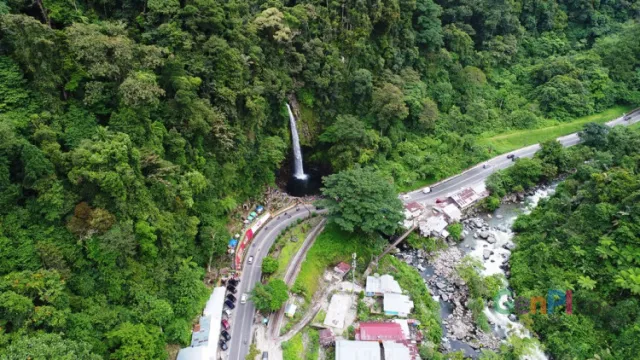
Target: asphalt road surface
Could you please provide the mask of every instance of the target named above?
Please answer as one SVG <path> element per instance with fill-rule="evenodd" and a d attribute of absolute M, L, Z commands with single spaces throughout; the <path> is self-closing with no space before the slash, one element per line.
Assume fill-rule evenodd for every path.
<path fill-rule="evenodd" d="M 445 198 L 463 188 L 472 186 L 481 183 L 490 175 L 495 172 L 511 166 L 514 162 L 506 156 L 512 154 L 518 157 L 527 157 L 531 158 L 540 148 L 539 143 L 497 156 L 477 165 L 460 174 L 447 179 L 431 187 L 431 193 L 425 194 L 419 189 L 402 195 L 401 200 L 405 203 L 416 201 L 432 204 L 439 198 Z M 629 121 L 626 121 L 621 117 L 606 123 L 606 125 L 612 127 L 618 125 L 629 125 L 640 121 L 640 112 L 631 115 Z M 568 147 L 578 144 L 580 140 L 577 132 L 557 139 L 563 146 Z M 486 168 L 482 167 L 486 164 Z"/>
<path fill-rule="evenodd" d="M 291 211 L 287 211 L 287 215 L 282 214 L 273 218 L 260 230 L 252 241 L 244 257 L 244 264 L 242 269 L 241 282 L 238 284 L 236 298 L 240 299 L 243 293 L 250 293 L 256 283 L 260 281 L 262 260 L 267 255 L 277 236 L 281 232 L 290 224 L 298 220 L 308 217 L 313 211 L 318 212 L 312 205 L 300 205 L 298 211 L 294 207 Z M 252 340 L 252 327 L 256 310 L 254 305 L 250 300 L 245 304 L 241 304 L 238 299 L 231 319 L 231 341 L 229 344 L 229 360 L 244 360 L 246 355 L 249 351 L 249 346 Z M 252 265 L 247 264 L 249 256 L 255 257 Z"/>
<path fill-rule="evenodd" d="M 433 186 L 430 193 L 424 194 L 421 189 L 407 193 L 400 197 L 404 203 L 415 201 L 434 203 L 439 198 L 443 198 L 463 188 L 477 184 L 485 180 L 488 176 L 497 171 L 511 166 L 514 162 L 506 156 L 512 154 L 518 157 L 532 157 L 540 148 L 539 143 L 497 156 Z M 262 259 L 267 255 L 269 250 L 279 233 L 296 220 L 308 217 L 311 211 L 315 211 L 314 207 L 307 205 L 308 207 L 300 206 L 298 211 L 289 211 L 287 216 L 281 215 L 271 220 L 261 229 L 253 240 L 245 257 L 241 281 L 237 288 L 238 292 L 236 296 L 239 300 L 243 293 L 250 293 L 256 282 L 260 281 Z M 238 301 L 231 320 L 231 341 L 229 345 L 229 360 L 244 360 L 252 340 L 252 327 L 256 310 L 251 300 L 243 305 Z M 640 112 L 631 115 L 630 120 L 626 121 L 620 117 L 605 124 L 611 127 L 618 125 L 629 125 L 640 121 Z M 577 133 L 558 138 L 559 142 L 566 147 L 576 145 L 580 140 Z M 250 256 L 254 257 L 253 264 L 248 265 L 247 261 Z M 485 163 L 487 168 L 482 168 Z"/>

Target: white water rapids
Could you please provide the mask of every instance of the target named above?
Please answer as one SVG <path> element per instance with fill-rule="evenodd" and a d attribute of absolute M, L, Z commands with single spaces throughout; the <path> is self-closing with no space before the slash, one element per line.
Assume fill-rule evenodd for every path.
<path fill-rule="evenodd" d="M 519 211 L 525 213 L 530 213 L 537 205 L 540 200 L 549 196 L 553 193 L 554 188 L 537 190 L 534 195 L 526 198 L 526 204 L 522 205 L 516 206 L 516 211 L 506 214 L 509 209 L 505 209 L 505 205 L 496 211 L 504 210 L 505 216 L 502 220 L 488 220 L 492 223 L 489 231 L 496 240 L 495 243 L 491 244 L 481 239 L 473 239 L 470 235 L 464 242 L 469 244 L 473 249 L 467 253 L 474 258 L 482 262 L 484 268 L 482 275 L 487 276 L 495 274 L 505 274 L 505 271 L 499 266 L 507 261 L 511 252 L 507 248 L 513 245 L 513 238 L 514 234 L 511 230 L 511 226 L 517 217 Z M 503 333 L 507 336 L 516 335 L 522 338 L 530 338 L 531 334 L 522 324 L 517 321 L 512 321 L 508 315 L 499 313 L 492 308 L 485 307 L 484 312 L 490 323 L 494 325 L 496 332 Z M 536 342 L 529 354 L 522 357 L 523 360 L 549 360 Z M 484 253 L 487 249 L 493 252 L 486 260 Z M 506 294 L 501 298 L 500 302 L 506 301 Z"/>

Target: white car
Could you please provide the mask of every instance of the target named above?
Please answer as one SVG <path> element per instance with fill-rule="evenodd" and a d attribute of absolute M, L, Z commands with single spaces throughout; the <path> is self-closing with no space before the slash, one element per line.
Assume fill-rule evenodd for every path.
<path fill-rule="evenodd" d="M 230 317 L 232 313 L 230 309 L 224 309 L 223 311 L 226 315 Z"/>
<path fill-rule="evenodd" d="M 240 302 L 241 304 L 245 304 L 247 301 L 248 296 L 247 293 L 243 293 L 241 297 Z"/>
<path fill-rule="evenodd" d="M 433 190 L 429 187 L 426 187 L 422 189 L 422 193 L 425 194 L 427 194 L 431 192 Z"/>
<path fill-rule="evenodd" d="M 253 263 L 254 257 L 252 256 L 251 255 L 248 259 L 248 263 L 249 265 Z"/>

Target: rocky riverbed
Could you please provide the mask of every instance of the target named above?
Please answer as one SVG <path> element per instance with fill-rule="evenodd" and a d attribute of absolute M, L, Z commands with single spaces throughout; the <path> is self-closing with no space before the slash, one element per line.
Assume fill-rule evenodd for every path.
<path fill-rule="evenodd" d="M 499 273 L 504 275 L 507 280 L 510 275 L 508 262 L 515 245 L 512 240 L 513 234 L 510 229 L 513 222 L 518 215 L 532 210 L 541 198 L 549 196 L 553 191 L 553 187 L 541 187 L 526 194 L 509 196 L 503 200 L 503 205 L 492 214 L 488 214 L 471 211 L 462 222 L 464 239 L 460 244 L 449 241 L 447 248 L 434 254 L 427 254 L 423 251 L 406 248 L 395 255 L 420 271 L 433 296 L 440 304 L 444 336 L 442 340 L 443 351 L 463 351 L 467 357 L 477 358 L 482 348 L 497 349 L 502 341 L 513 334 L 522 337 L 530 337 L 529 332 L 519 323 L 514 315 L 499 314 L 489 307 L 485 308 L 484 312 L 493 331 L 486 333 L 476 326 L 468 306 L 469 292 L 467 285 L 458 275 L 455 269 L 467 254 L 483 263 L 482 275 L 487 276 Z M 548 359 L 541 350 L 536 348 L 524 359 L 543 360 Z"/>

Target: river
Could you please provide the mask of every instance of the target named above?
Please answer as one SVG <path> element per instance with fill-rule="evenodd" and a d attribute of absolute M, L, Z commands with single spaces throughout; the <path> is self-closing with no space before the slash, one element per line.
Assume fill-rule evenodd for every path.
<path fill-rule="evenodd" d="M 504 204 L 491 214 L 482 213 L 463 221 L 465 231 L 463 241 L 440 252 L 432 260 L 423 260 L 414 250 L 405 250 L 399 255 L 419 270 L 429 287 L 434 299 L 440 303 L 441 315 L 444 335 L 442 343 L 446 351 L 463 351 L 467 357 L 477 358 L 482 347 L 495 348 L 510 335 L 516 335 L 522 338 L 531 336 L 528 330 L 523 327 L 514 316 L 498 313 L 492 308 L 485 307 L 484 312 L 492 329 L 492 334 L 485 334 L 474 326 L 470 311 L 465 307 L 466 296 L 464 282 L 456 275 L 455 268 L 466 254 L 482 262 L 484 268 L 480 273 L 485 276 L 500 274 L 506 275 L 508 268 L 508 260 L 514 245 L 511 227 L 518 215 L 530 212 L 538 203 L 540 199 L 551 196 L 556 186 L 546 188 L 537 190 L 519 202 Z M 528 355 L 524 356 L 522 360 L 548 360 L 548 358 L 538 346 L 534 346 Z M 500 302 L 507 300 L 505 295 Z M 504 287 L 509 287 L 507 282 Z"/>

